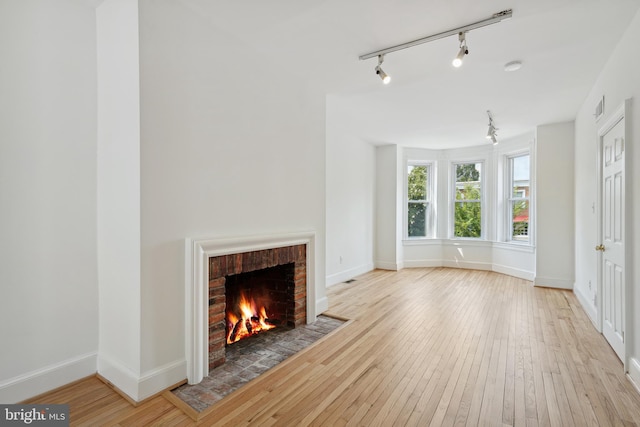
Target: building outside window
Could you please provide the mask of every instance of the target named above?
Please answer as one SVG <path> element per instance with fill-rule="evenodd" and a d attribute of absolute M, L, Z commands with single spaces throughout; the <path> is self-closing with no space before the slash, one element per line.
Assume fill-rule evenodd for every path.
<path fill-rule="evenodd" d="M 509 184 L 508 199 L 506 205 L 508 210 L 507 215 L 508 225 L 508 240 L 516 242 L 530 243 L 530 216 L 529 212 L 530 206 L 530 156 L 528 153 L 508 158 L 508 180 Z"/>
<path fill-rule="evenodd" d="M 410 238 L 423 238 L 432 236 L 433 224 L 432 216 L 433 204 L 432 164 L 413 164 L 409 163 L 407 167 L 407 236 Z"/>
<path fill-rule="evenodd" d="M 455 185 L 453 236 L 463 238 L 482 238 L 482 162 L 474 162 L 472 163 L 455 163 L 453 168 Z"/>

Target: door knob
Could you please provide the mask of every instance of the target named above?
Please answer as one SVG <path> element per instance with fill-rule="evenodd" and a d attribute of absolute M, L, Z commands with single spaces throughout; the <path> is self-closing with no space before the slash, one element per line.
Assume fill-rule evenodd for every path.
<path fill-rule="evenodd" d="M 604 252 L 605 250 L 605 246 L 602 244 L 601 244 L 597 246 L 596 245 L 595 250 Z"/>

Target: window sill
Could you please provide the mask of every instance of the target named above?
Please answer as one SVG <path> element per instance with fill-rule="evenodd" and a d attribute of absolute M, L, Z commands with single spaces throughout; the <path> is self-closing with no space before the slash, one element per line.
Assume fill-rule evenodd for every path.
<path fill-rule="evenodd" d="M 494 242 L 493 244 L 494 248 L 519 251 L 524 252 L 531 253 L 535 253 L 535 246 L 529 243 L 509 242 Z"/>
<path fill-rule="evenodd" d="M 456 239 L 419 238 L 414 238 L 412 239 L 403 239 L 402 244 L 405 246 L 435 246 L 439 245 L 450 246 L 466 246 L 489 247 L 500 249 L 529 253 L 535 253 L 535 246 L 529 244 L 512 242 L 497 242 L 479 239 L 466 239 L 462 238 Z"/>
<path fill-rule="evenodd" d="M 402 240 L 403 246 L 411 246 L 432 245 L 438 245 L 442 244 L 443 240 L 442 239 L 430 238 L 406 238 Z"/>
<path fill-rule="evenodd" d="M 486 247 L 491 246 L 493 242 L 485 239 L 477 238 L 453 238 L 449 239 L 443 240 L 443 245 L 454 246 L 471 246 Z"/>

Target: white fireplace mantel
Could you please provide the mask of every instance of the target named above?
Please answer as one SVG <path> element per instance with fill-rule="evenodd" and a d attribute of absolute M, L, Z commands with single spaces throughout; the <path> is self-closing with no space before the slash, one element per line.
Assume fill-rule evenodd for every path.
<path fill-rule="evenodd" d="M 208 373 L 208 343 L 209 335 L 208 331 L 209 281 L 209 257 L 234 254 L 303 244 L 306 245 L 306 291 L 307 323 L 312 323 L 316 320 L 315 285 L 315 232 L 299 232 L 289 234 L 265 235 L 231 238 L 185 239 L 185 306 L 187 378 L 189 384 L 198 384 Z"/>

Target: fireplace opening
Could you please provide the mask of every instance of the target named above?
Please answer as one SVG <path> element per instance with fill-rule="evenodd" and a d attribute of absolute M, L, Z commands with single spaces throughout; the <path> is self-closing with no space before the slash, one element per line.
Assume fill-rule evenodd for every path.
<path fill-rule="evenodd" d="M 297 245 L 215 256 L 209 257 L 209 310 L 208 323 L 209 335 L 209 371 L 224 364 L 228 338 L 234 335 L 234 342 L 243 327 L 250 337 L 258 325 L 269 325 L 295 328 L 305 324 L 307 314 L 306 310 L 307 264 L 305 243 Z M 244 312 L 236 306 L 243 299 L 248 299 L 250 308 Z M 237 318 L 226 317 L 230 312 Z"/>
<path fill-rule="evenodd" d="M 226 277 L 226 311 L 225 315 L 226 329 L 226 344 L 230 345 L 242 339 L 285 325 L 295 326 L 293 320 L 293 312 L 295 308 L 295 302 L 293 298 L 295 286 L 294 276 L 295 272 L 295 263 L 290 263 L 282 265 L 233 275 Z"/>

